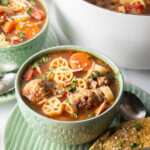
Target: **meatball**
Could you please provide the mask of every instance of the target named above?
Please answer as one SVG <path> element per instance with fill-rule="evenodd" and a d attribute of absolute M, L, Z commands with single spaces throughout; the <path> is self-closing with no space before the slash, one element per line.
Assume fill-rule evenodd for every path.
<path fill-rule="evenodd" d="M 87 80 L 88 87 L 91 89 L 95 89 L 99 86 L 98 85 L 97 81 L 96 81 L 91 78 Z"/>
<path fill-rule="evenodd" d="M 31 81 L 26 84 L 23 89 L 23 95 L 27 98 L 32 102 L 34 103 L 38 103 L 39 102 L 45 98 L 50 96 L 51 95 L 51 91 L 49 87 L 50 82 L 49 84 L 49 82 L 38 79 L 35 79 Z"/>
<path fill-rule="evenodd" d="M 108 85 L 109 82 L 107 77 L 106 76 L 102 76 L 102 77 L 97 78 L 98 87 L 105 86 L 103 85 Z"/>
<path fill-rule="evenodd" d="M 90 89 L 95 89 L 105 85 L 108 85 L 109 83 L 108 78 L 105 76 L 101 76 L 103 77 L 99 77 L 95 80 L 91 78 L 87 80 L 88 86 Z"/>
<path fill-rule="evenodd" d="M 101 96 L 101 92 L 97 90 L 84 89 L 82 90 L 77 94 L 71 94 L 73 95 L 69 97 L 69 101 L 70 101 L 74 104 L 80 109 L 90 109 L 94 107 L 95 106 L 96 106 L 102 102 L 103 100 Z"/>

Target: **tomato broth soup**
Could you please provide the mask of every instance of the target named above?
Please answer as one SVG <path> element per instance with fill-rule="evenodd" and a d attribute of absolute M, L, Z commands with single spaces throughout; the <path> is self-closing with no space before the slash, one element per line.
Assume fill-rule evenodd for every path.
<path fill-rule="evenodd" d="M 99 58 L 95 56 L 88 53 L 74 50 L 62 50 L 60 51 L 51 52 L 47 55 L 45 55 L 33 62 L 27 67 L 22 76 L 21 83 L 21 89 L 22 97 L 25 103 L 31 108 L 38 113 L 45 116 L 56 120 L 65 121 L 76 121 L 88 119 L 99 115 L 109 108 L 114 103 L 119 91 L 119 85 L 118 81 L 117 76 L 109 65 L 105 62 Z"/>
<path fill-rule="evenodd" d="M 133 14 L 142 15 L 146 14 L 144 15 L 149 15 L 150 13 L 150 1 L 148 0 L 85 0 L 88 2 L 97 6 L 101 7 L 115 11 L 128 14 Z"/>
<path fill-rule="evenodd" d="M 0 5 L 0 47 L 5 47 L 19 44 L 26 41 L 31 39 L 35 37 L 42 29 L 46 21 L 46 17 L 47 15 L 46 11 L 44 7 L 39 0 L 1 0 Z"/>

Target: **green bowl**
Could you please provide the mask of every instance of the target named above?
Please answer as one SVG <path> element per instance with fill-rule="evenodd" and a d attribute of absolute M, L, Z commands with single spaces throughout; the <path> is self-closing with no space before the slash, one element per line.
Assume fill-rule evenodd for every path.
<path fill-rule="evenodd" d="M 19 107 L 25 119 L 28 123 L 31 128 L 39 135 L 51 141 L 51 142 L 67 144 L 72 145 L 80 144 L 88 142 L 92 140 L 102 133 L 110 124 L 114 118 L 118 110 L 120 104 L 121 98 L 123 91 L 123 78 L 120 72 L 119 74 L 117 73 L 121 71 L 118 68 L 110 59 L 98 52 L 93 51 L 89 49 L 76 46 L 67 45 L 65 46 L 59 46 L 51 48 L 49 48 L 38 53 L 31 57 L 22 65 L 17 74 L 16 80 L 15 83 L 16 95 Z M 120 86 L 120 90 L 117 98 L 114 104 L 108 109 L 105 112 L 98 116 L 90 119 L 79 121 L 59 121 L 48 118 L 37 113 L 29 107 L 26 105 L 21 96 L 21 88 L 20 84 L 21 78 L 27 66 L 30 64 L 39 57 L 54 51 L 61 50 L 65 50 L 63 49 L 68 50 L 72 49 L 77 50 L 88 52 L 100 58 L 106 62 L 113 68 L 114 72 L 118 74 L 118 78 Z"/>
<path fill-rule="evenodd" d="M 42 0 L 41 2 L 46 10 L 47 14 L 47 19 L 45 24 L 40 33 L 38 34 L 33 38 L 29 40 L 19 44 L 13 46 L 0 48 L 0 72 L 9 72 L 15 70 L 16 70 L 21 66 L 24 61 L 37 52 L 40 51 L 40 50 L 43 45 L 46 38 L 46 37 L 48 30 L 48 13 L 46 5 L 44 1 Z"/>

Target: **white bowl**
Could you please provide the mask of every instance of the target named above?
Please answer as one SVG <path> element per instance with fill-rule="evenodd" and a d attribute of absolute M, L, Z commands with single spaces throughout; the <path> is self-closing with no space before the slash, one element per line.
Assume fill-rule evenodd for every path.
<path fill-rule="evenodd" d="M 103 53 L 112 59 L 122 67 L 136 69 L 150 69 L 150 16 L 140 15 L 132 15 L 124 14 L 104 9 L 93 5 L 82 0 L 55 0 L 55 10 L 58 23 L 60 27 L 68 39 L 70 40 L 72 44 L 80 45 L 86 47 L 94 49 Z"/>

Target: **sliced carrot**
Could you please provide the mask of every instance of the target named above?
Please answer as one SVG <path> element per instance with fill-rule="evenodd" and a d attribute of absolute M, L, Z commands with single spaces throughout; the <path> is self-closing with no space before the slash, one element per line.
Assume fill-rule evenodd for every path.
<path fill-rule="evenodd" d="M 107 109 L 107 105 L 106 102 L 104 102 L 95 110 L 95 114 L 98 115 L 105 111 Z"/>
<path fill-rule="evenodd" d="M 88 71 L 91 67 L 93 62 L 93 58 L 91 57 L 92 56 L 86 53 L 78 52 L 79 53 L 75 53 L 71 56 L 70 61 L 70 66 L 74 69 L 84 68 L 83 69 L 83 71 Z"/>
<path fill-rule="evenodd" d="M 4 28 L 4 32 L 9 33 L 10 33 L 15 29 L 16 23 L 13 21 L 8 21 L 6 22 L 5 22 L 4 26 L 3 30 Z"/>
<path fill-rule="evenodd" d="M 26 22 L 22 22 L 18 23 L 16 27 L 16 31 L 20 31 L 24 33 L 28 40 L 29 39 L 30 39 L 34 37 L 34 36 L 40 32 L 40 28 L 39 27 L 36 23 L 28 21 Z"/>

